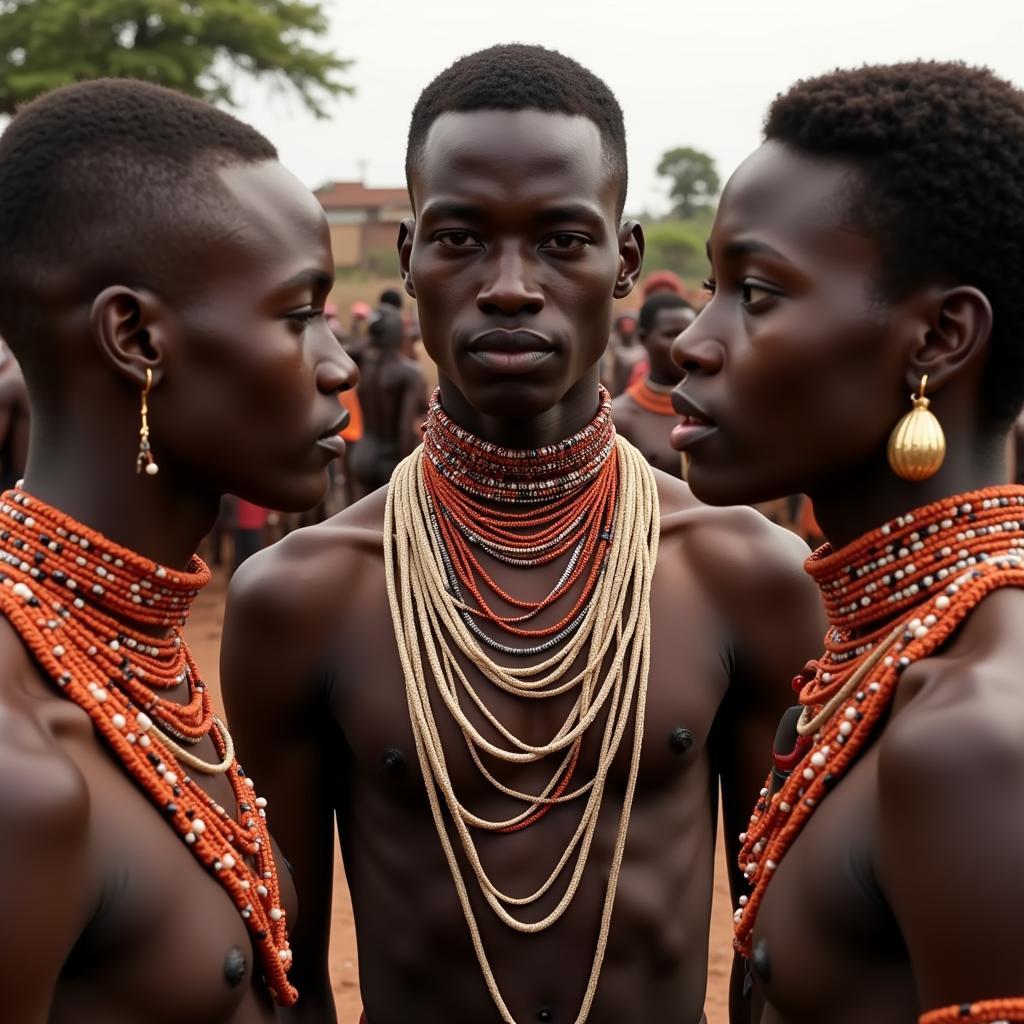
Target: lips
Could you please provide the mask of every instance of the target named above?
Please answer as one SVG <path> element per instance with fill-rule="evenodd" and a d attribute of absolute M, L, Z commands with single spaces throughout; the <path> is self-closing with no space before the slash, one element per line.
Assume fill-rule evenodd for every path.
<path fill-rule="evenodd" d="M 485 368 L 489 373 L 512 376 L 532 373 L 555 354 L 555 346 L 552 341 L 543 335 L 531 330 L 492 330 L 476 336 L 469 342 L 468 351 L 470 358 Z"/>
<path fill-rule="evenodd" d="M 673 448 L 679 451 L 687 451 L 694 445 L 717 430 L 717 426 L 713 419 L 688 396 L 678 389 L 672 392 L 672 406 L 680 416 L 680 423 L 673 430 L 670 437 L 670 442 Z"/>

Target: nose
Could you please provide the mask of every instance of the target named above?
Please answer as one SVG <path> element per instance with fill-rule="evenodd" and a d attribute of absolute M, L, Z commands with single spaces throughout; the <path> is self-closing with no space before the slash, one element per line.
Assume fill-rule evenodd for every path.
<path fill-rule="evenodd" d="M 522 313 L 538 313 L 544 308 L 544 295 L 531 273 L 530 260 L 524 257 L 519 245 L 504 247 L 488 264 L 488 276 L 478 292 L 477 303 L 479 309 L 486 314 L 512 316 Z"/>
<path fill-rule="evenodd" d="M 321 351 L 317 353 L 317 360 L 315 374 L 317 389 L 323 394 L 334 394 L 354 388 L 359 380 L 359 370 L 355 363 L 342 346 L 340 341 L 328 327 L 324 332 L 326 336 Z"/>
<path fill-rule="evenodd" d="M 724 361 L 724 347 L 721 342 L 710 336 L 702 326 L 700 316 L 673 341 L 671 349 L 671 359 L 688 375 L 695 372 L 712 375 L 720 371 Z"/>

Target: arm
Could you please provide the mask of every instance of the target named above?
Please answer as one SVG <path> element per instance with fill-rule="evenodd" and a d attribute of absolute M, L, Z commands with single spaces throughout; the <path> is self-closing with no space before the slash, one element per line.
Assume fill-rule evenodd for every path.
<path fill-rule="evenodd" d="M 287 558 L 291 538 L 247 561 L 232 580 L 226 612 L 221 659 L 222 686 L 230 724 L 241 763 L 268 801 L 268 822 L 279 852 L 278 871 L 288 871 L 279 854 L 291 863 L 300 913 L 287 923 L 294 956 L 290 979 L 300 992 L 298 1005 L 278 1012 L 281 1020 L 327 1024 L 336 1020 L 328 963 L 334 855 L 334 767 L 330 762 L 323 675 L 318 670 L 317 622 L 309 610 L 311 587 L 307 574 L 301 587 L 296 586 L 296 560 Z"/>
<path fill-rule="evenodd" d="M 879 743 L 879 880 L 906 942 L 922 1011 L 935 1011 L 986 1000 L 1014 1000 L 1016 1006 L 991 1006 L 993 1013 L 958 1017 L 958 1009 L 946 1018 L 968 1021 L 1024 1021 L 1024 888 L 1020 883 L 1020 867 L 1024 860 L 1024 753 L 1019 712 L 1000 715 L 999 707 L 1006 695 L 986 686 L 983 701 L 948 700 L 933 710 L 916 713 L 910 708 L 895 717 Z M 960 677 L 947 679 L 946 692 L 976 690 L 962 668 Z M 1010 692 L 1019 686 L 1018 678 L 1002 684 Z"/>
<path fill-rule="evenodd" d="M 25 739 L 37 733 L 34 723 L 19 720 L 10 746 L 0 746 L 0 890 L 0 912 L 8 935 L 0 962 L 0 988 L 3 992 L 3 1018 L 21 1024 L 47 1024 L 60 971 L 92 912 L 87 868 L 89 813 L 89 793 L 76 767 L 59 752 L 26 746 Z M 0 733 L 15 725 L 8 716 L 1 716 Z M 6 735 L 0 735 L 0 745 L 6 744 Z"/>
<path fill-rule="evenodd" d="M 773 742 L 781 714 L 796 701 L 789 682 L 808 660 L 820 652 L 825 626 L 818 590 L 802 569 L 807 547 L 795 536 L 770 525 L 756 513 L 743 513 L 758 516 L 749 535 L 731 538 L 732 552 L 723 556 L 727 564 L 719 566 L 719 577 L 730 582 L 722 593 L 735 646 L 729 691 L 715 724 L 716 758 L 720 773 L 724 833 L 733 907 L 748 888 L 737 863 L 740 846 L 738 835 L 746 830 L 752 810 L 770 768 Z M 744 1024 L 760 1019 L 760 999 L 744 995 L 746 964 L 738 955 L 734 960 L 730 989 L 730 1022 Z"/>

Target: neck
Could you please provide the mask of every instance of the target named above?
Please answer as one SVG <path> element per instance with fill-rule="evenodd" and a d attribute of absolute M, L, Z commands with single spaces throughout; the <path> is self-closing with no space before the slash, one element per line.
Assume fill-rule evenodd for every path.
<path fill-rule="evenodd" d="M 441 407 L 458 425 L 478 438 L 503 447 L 517 449 L 535 448 L 555 444 L 582 429 L 593 420 L 600 406 L 599 371 L 596 365 L 579 381 L 570 388 L 559 402 L 550 409 L 535 416 L 520 418 L 504 418 L 485 414 L 474 408 L 449 379 L 441 375 L 439 381 Z"/>
<path fill-rule="evenodd" d="M 915 483 L 903 480 L 895 475 L 889 466 L 884 452 L 851 472 L 845 472 L 841 480 L 829 480 L 820 487 L 809 491 L 817 521 L 833 548 L 837 549 L 903 513 L 949 496 L 1007 483 L 1009 478 L 1004 446 L 992 443 L 951 448 L 939 472 L 927 480 Z"/>
<path fill-rule="evenodd" d="M 30 455 L 24 479 L 26 491 L 120 545 L 168 567 L 184 569 L 217 518 L 220 496 L 198 491 L 193 482 L 182 482 L 162 467 L 158 475 L 135 474 L 135 437 L 127 436 L 110 445 L 91 435 L 85 444 L 70 431 L 55 436 L 48 431 L 45 415 L 33 418 Z"/>
<path fill-rule="evenodd" d="M 674 372 L 658 366 L 652 363 L 650 369 L 647 380 L 651 384 L 657 388 L 675 388 L 680 382 L 680 377 L 678 371 Z"/>

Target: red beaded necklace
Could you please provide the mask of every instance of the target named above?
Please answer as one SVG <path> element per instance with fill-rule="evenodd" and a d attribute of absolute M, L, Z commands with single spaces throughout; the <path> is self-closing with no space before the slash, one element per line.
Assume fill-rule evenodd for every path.
<path fill-rule="evenodd" d="M 543 650 L 562 640 L 580 622 L 600 576 L 610 541 L 618 487 L 618 464 L 612 456 L 615 438 L 609 394 L 602 388 L 600 408 L 593 422 L 564 442 L 538 449 L 506 449 L 478 439 L 451 421 L 440 407 L 439 392 L 435 392 L 424 433 L 424 481 L 433 513 L 431 525 L 441 545 L 451 588 L 461 602 L 466 594 L 476 603 L 461 605 L 472 628 L 483 618 L 514 637 L 548 641 Z M 473 550 L 474 546 L 504 564 L 526 568 L 545 565 L 571 552 L 566 568 L 550 593 L 538 602 L 513 597 L 491 577 Z M 521 626 L 568 594 L 582 578 L 584 584 L 577 598 L 556 623 L 541 629 Z M 487 603 L 481 586 L 523 614 L 501 615 Z M 518 655 L 540 653 L 539 647 L 517 648 L 503 645 L 498 648 Z M 473 631 L 485 644 L 490 640 L 478 627 Z M 513 505 L 513 511 L 493 505 Z"/>
<path fill-rule="evenodd" d="M 209 569 L 196 557 L 185 573 L 165 568 L 122 547 L 19 489 L 0 496 L 0 609 L 44 671 L 68 698 L 88 713 L 99 736 L 196 857 L 229 893 L 252 935 L 273 997 L 283 1005 L 293 1005 L 298 995 L 287 979 L 291 954 L 265 813 L 266 804 L 234 757 L 229 733 L 213 714 L 211 701 L 181 634 L 194 596 L 210 579 Z M 227 774 L 237 802 L 237 818 L 214 801 L 187 773 L 183 765 L 204 765 L 176 742 L 192 743 L 210 734 L 222 764 L 198 769 Z M 189 701 L 183 706 L 156 693 L 188 683 Z M 143 630 L 148 626 L 170 630 L 168 637 L 155 639 Z"/>
<path fill-rule="evenodd" d="M 671 401 L 672 387 L 662 391 L 647 378 L 643 378 L 630 386 L 626 392 L 633 401 L 645 410 L 663 416 L 676 417 L 679 415 L 674 411 Z"/>
<path fill-rule="evenodd" d="M 482 644 L 521 657 L 545 652 L 572 635 L 583 619 L 603 570 L 612 533 L 618 490 L 618 462 L 613 456 L 615 441 L 610 394 L 601 387 L 599 411 L 589 425 L 561 443 L 536 449 L 507 449 L 482 440 L 455 424 L 441 409 L 439 391 L 434 392 L 424 433 L 423 477 L 431 512 L 431 527 L 438 542 L 452 594 L 460 604 L 463 617 Z M 491 577 L 472 548 L 476 547 L 502 563 L 524 568 L 546 565 L 568 554 L 567 565 L 552 590 L 538 602 L 512 596 Z M 567 790 L 579 761 L 580 741 L 571 747 L 549 801 L 521 822 L 497 831 L 516 832 L 540 820 Z M 582 579 L 582 586 L 574 602 L 554 624 L 538 628 L 522 626 L 567 595 Z M 481 629 L 476 620 L 484 619 L 511 637 L 540 641 L 531 646 L 513 646 L 496 641 Z M 482 589 L 487 590 L 522 613 L 502 616 L 489 605 Z"/>
<path fill-rule="evenodd" d="M 787 757 L 775 756 L 776 768 L 790 775 L 774 793 L 770 775 L 741 841 L 740 866 L 752 887 L 751 895 L 742 897 L 735 915 L 737 950 L 749 956 L 755 918 L 774 871 L 817 807 L 870 743 L 891 705 L 900 675 L 909 665 L 938 651 L 987 593 L 1005 586 L 1024 587 L 1024 487 L 1005 485 L 947 498 L 897 518 L 837 552 L 826 545 L 809 558 L 806 567 L 821 589 L 831 625 L 825 637 L 825 653 L 793 681 L 803 708 L 796 749 Z M 960 1016 L 928 1016 L 928 1021 L 992 1020 L 984 1003 Z"/>

